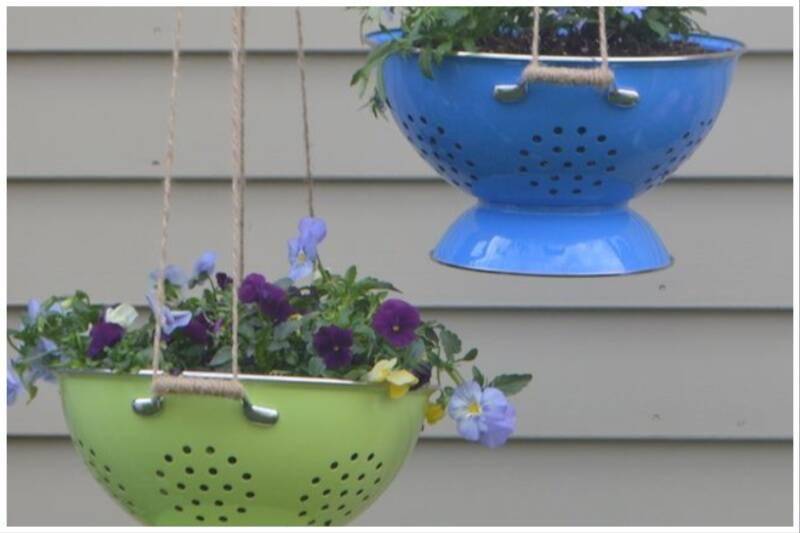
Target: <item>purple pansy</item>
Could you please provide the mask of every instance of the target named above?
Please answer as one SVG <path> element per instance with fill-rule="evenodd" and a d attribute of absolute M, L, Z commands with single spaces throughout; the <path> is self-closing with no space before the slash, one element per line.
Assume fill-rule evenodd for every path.
<path fill-rule="evenodd" d="M 313 340 L 313 344 L 317 353 L 324 361 L 326 368 L 335 370 L 347 366 L 352 360 L 352 356 L 351 347 L 353 343 L 353 336 L 352 331 L 334 326 L 325 326 L 320 328 L 314 335 Z"/>
<path fill-rule="evenodd" d="M 214 272 L 217 255 L 216 252 L 210 251 L 206 251 L 194 262 L 193 274 L 196 279 L 204 276 L 209 276 Z"/>
<path fill-rule="evenodd" d="M 279 323 L 285 321 L 293 312 L 286 291 L 276 285 L 268 283 L 262 274 L 252 273 L 246 276 L 239 289 L 239 299 L 244 303 L 257 303 L 262 313 L 267 316 L 272 318 L 275 323 Z"/>
<path fill-rule="evenodd" d="M 225 290 L 234 280 L 224 272 L 217 272 L 215 276 L 218 285 L 221 290 Z"/>
<path fill-rule="evenodd" d="M 274 323 L 280 323 L 286 321 L 289 316 L 293 314 L 293 310 L 289 302 L 287 293 L 281 288 L 276 285 L 267 283 L 267 285 L 262 293 L 258 303 L 260 310 L 264 315 L 272 318 Z"/>
<path fill-rule="evenodd" d="M 622 8 L 623 13 L 626 15 L 634 15 L 637 19 L 641 20 L 644 15 L 644 11 L 648 8 L 644 7 L 627 6 Z"/>
<path fill-rule="evenodd" d="M 91 359 L 96 359 L 100 358 L 107 347 L 112 347 L 122 340 L 124 333 L 123 327 L 114 323 L 106 322 L 102 318 L 101 321 L 94 324 L 91 329 L 90 334 L 90 343 L 87 353 L 87 357 Z"/>
<path fill-rule="evenodd" d="M 252 303 L 257 302 L 265 291 L 268 284 L 267 280 L 263 275 L 256 273 L 251 273 L 246 276 L 242 282 L 238 290 L 239 300 L 243 303 Z"/>
<path fill-rule="evenodd" d="M 7 362 L 7 404 L 11 405 L 15 402 L 20 390 L 22 387 L 21 381 L 9 359 Z"/>
<path fill-rule="evenodd" d="M 411 390 L 415 390 L 429 383 L 432 375 L 432 366 L 428 363 L 422 362 L 415 367 L 411 369 L 411 373 L 418 379 L 417 383 L 411 387 Z"/>
<path fill-rule="evenodd" d="M 513 406 L 499 389 L 491 387 L 482 390 L 479 384 L 473 381 L 463 383 L 457 387 L 448 405 L 448 413 L 457 423 L 457 430 L 461 436 L 470 441 L 477 441 L 490 448 L 495 448 L 503 445 L 514 431 L 516 426 L 516 413 Z"/>
<path fill-rule="evenodd" d="M 378 333 L 394 347 L 400 348 L 410 345 L 416 338 L 416 330 L 421 324 L 420 315 L 416 308 L 401 299 L 387 299 L 378 309 L 373 318 L 373 328 Z"/>
<path fill-rule="evenodd" d="M 294 281 L 310 275 L 313 271 L 314 265 L 317 258 L 317 246 L 326 237 L 327 231 L 326 223 L 322 218 L 314 217 L 305 217 L 300 220 L 298 226 L 299 236 L 288 241 L 288 252 L 290 267 L 289 277 Z"/>
<path fill-rule="evenodd" d="M 190 321 L 181 331 L 189 340 L 195 344 L 206 345 L 212 341 L 212 334 L 215 330 L 215 325 L 210 322 L 204 314 L 200 313 L 192 318 Z"/>
<path fill-rule="evenodd" d="M 176 311 L 169 309 L 166 305 L 162 306 L 160 314 L 158 311 L 159 306 L 156 296 L 152 293 L 147 293 L 146 298 L 153 314 L 160 317 L 162 333 L 165 335 L 171 335 L 176 329 L 186 327 L 191 320 L 193 314 L 189 311 L 180 310 Z"/>

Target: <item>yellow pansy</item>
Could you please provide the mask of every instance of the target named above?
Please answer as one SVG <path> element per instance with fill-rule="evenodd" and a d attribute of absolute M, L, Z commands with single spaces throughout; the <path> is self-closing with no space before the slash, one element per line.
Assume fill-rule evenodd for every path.
<path fill-rule="evenodd" d="M 438 403 L 429 403 L 426 409 L 425 416 L 428 423 L 432 425 L 438 422 L 444 417 L 445 411 L 444 407 Z"/>
<path fill-rule="evenodd" d="M 394 399 L 401 397 L 406 394 L 410 387 L 418 383 L 418 378 L 408 371 L 403 369 L 399 370 L 394 369 L 398 359 L 394 358 L 389 360 L 381 360 L 376 363 L 367 375 L 367 381 L 376 383 L 385 382 L 389 382 L 389 396 Z"/>

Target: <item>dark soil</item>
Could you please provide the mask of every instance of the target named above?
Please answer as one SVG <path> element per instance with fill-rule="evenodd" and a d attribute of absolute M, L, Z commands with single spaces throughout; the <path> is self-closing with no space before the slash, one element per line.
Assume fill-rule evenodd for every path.
<path fill-rule="evenodd" d="M 658 41 L 649 41 L 630 35 L 611 36 L 608 38 L 609 56 L 662 56 L 702 54 L 707 52 L 700 45 L 681 41 L 662 42 Z M 599 56 L 597 32 L 582 32 L 563 37 L 554 34 L 541 36 L 540 45 L 540 54 L 558 56 Z M 531 48 L 531 32 L 529 30 L 516 36 L 492 36 L 481 39 L 477 43 L 480 52 L 519 54 L 530 54 Z"/>

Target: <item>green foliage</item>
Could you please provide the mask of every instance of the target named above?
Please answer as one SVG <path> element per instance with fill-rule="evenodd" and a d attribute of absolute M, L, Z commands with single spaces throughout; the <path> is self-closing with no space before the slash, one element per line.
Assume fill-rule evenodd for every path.
<path fill-rule="evenodd" d="M 499 38 L 514 36 L 524 37 L 525 49 L 516 53 L 526 53 L 529 47 L 532 22 L 531 9 L 527 7 L 408 7 L 396 10 L 400 17 L 399 27 L 403 36 L 374 47 L 369 53 L 365 62 L 353 75 L 350 85 L 357 85 L 362 96 L 370 92 L 368 104 L 376 115 L 383 113 L 386 98 L 382 75 L 382 63 L 393 54 L 408 55 L 417 53 L 419 67 L 426 77 L 433 77 L 435 66 L 447 56 L 458 51 L 480 51 L 509 52 L 496 48 Z M 608 40 L 613 53 L 614 47 L 636 42 L 638 47 L 668 42 L 672 33 L 682 36 L 703 31 L 692 17 L 706 10 L 698 7 L 649 7 L 644 9 L 642 18 L 630 13 L 625 13 L 621 7 L 607 7 L 605 11 Z M 540 31 L 543 44 L 558 35 L 567 35 L 597 42 L 597 10 L 593 7 L 573 7 L 569 8 L 543 8 Z M 386 10 L 382 8 L 362 8 L 362 29 L 368 25 L 387 30 L 382 21 Z M 595 54 L 594 50 L 587 49 L 580 55 Z"/>
<path fill-rule="evenodd" d="M 430 375 L 441 392 L 437 401 L 446 402 L 453 390 L 447 379 L 457 385 L 464 381 L 459 368 L 473 363 L 479 352 L 473 348 L 462 354 L 462 340 L 454 333 L 437 321 L 423 321 L 416 331 L 417 339 L 402 348 L 394 347 L 377 333 L 372 323 L 376 310 L 396 288 L 390 283 L 371 277 L 359 277 L 356 267 L 351 267 L 342 275 L 334 274 L 317 265 L 317 275 L 307 286 L 293 286 L 291 280 L 279 280 L 274 283 L 284 288 L 294 313 L 286 320 L 275 324 L 255 303 L 240 304 L 239 348 L 241 370 L 246 373 L 291 375 L 363 380 L 378 360 L 397 358 L 396 370 L 406 369 L 418 376 Z M 151 365 L 155 319 L 149 312 L 124 329 L 123 337 L 94 359 L 87 357 L 92 327 L 103 319 L 106 307 L 91 302 L 85 293 L 77 292 L 69 297 L 52 297 L 42 303 L 41 309 L 50 309 L 55 303 L 62 308 L 60 312 L 41 311 L 33 320 L 25 319 L 21 327 L 8 332 L 9 342 L 20 352 L 13 364 L 31 398 L 36 395 L 36 381 L 63 369 L 106 369 L 115 372 L 133 372 Z M 208 275 L 190 281 L 188 290 L 166 282 L 165 305 L 173 311 L 191 311 L 193 318 L 204 317 L 207 324 L 207 342 L 198 342 L 181 327 L 162 340 L 162 369 L 175 374 L 185 370 L 230 371 L 232 359 L 231 316 L 232 288 L 220 289 Z M 314 347 L 314 334 L 325 326 L 336 326 L 353 332 L 352 363 L 340 369 L 329 369 Z M 515 375 L 497 377 L 492 383 L 511 394 L 528 382 Z M 489 382 L 474 365 L 471 376 L 484 386 Z M 54 348 L 43 352 L 43 343 Z"/>

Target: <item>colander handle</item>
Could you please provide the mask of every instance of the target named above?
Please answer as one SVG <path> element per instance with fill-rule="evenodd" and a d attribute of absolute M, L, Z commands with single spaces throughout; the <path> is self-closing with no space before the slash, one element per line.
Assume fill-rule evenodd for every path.
<path fill-rule="evenodd" d="M 242 398 L 243 415 L 250 421 L 259 424 L 271 426 L 276 424 L 279 419 L 279 414 L 276 409 L 252 404 L 247 398 Z M 162 396 L 154 396 L 150 397 L 133 399 L 132 408 L 135 413 L 141 416 L 151 416 L 157 414 L 164 408 L 165 398 Z"/>
<path fill-rule="evenodd" d="M 528 82 L 538 82 L 555 84 L 591 86 L 606 89 L 609 103 L 622 107 L 631 107 L 638 103 L 639 95 L 634 89 L 619 89 L 616 85 L 614 73 L 609 66 L 608 43 L 606 31 L 605 9 L 602 5 L 597 8 L 598 16 L 598 41 L 601 62 L 599 66 L 592 68 L 574 68 L 559 66 L 543 65 L 540 60 L 540 28 L 541 8 L 535 5 L 532 9 L 532 30 L 531 61 L 522 72 L 521 81 L 515 84 L 494 85 L 493 95 L 495 99 L 504 103 L 518 102 L 526 95 Z"/>
<path fill-rule="evenodd" d="M 149 397 L 133 399 L 132 408 L 135 413 L 142 416 L 151 416 L 160 412 L 164 407 L 166 396 L 170 394 L 184 394 L 222 397 L 241 401 L 244 415 L 249 420 L 256 423 L 267 425 L 273 425 L 277 423 L 279 416 L 278 411 L 273 408 L 255 405 L 250 402 L 242 385 L 238 380 L 211 378 L 193 378 L 182 376 L 166 376 L 160 375 L 153 382 L 153 395 Z"/>
<path fill-rule="evenodd" d="M 496 84 L 493 88 L 493 96 L 498 102 L 505 103 L 514 103 L 520 101 L 525 98 L 528 88 L 528 82 L 523 80 L 515 84 Z M 609 103 L 616 106 L 624 108 L 631 108 L 638 104 L 640 97 L 637 90 L 630 88 L 619 88 L 615 82 L 608 87 L 606 93 L 606 97 Z"/>

